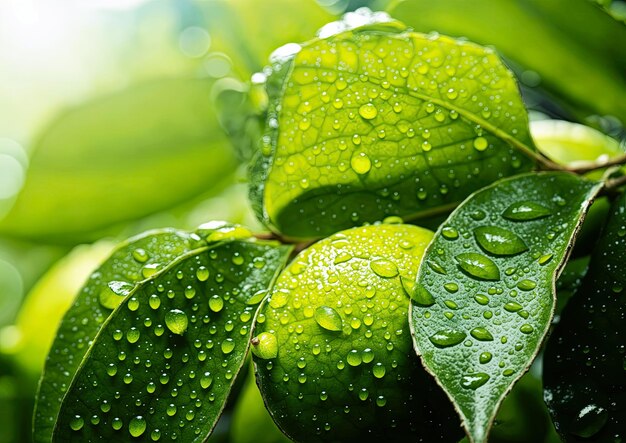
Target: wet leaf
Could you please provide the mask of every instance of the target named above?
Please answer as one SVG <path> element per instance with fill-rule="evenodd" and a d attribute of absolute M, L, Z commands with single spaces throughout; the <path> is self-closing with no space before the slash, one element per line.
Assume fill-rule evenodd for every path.
<path fill-rule="evenodd" d="M 50 443 L 52 436 L 53 428 L 60 410 L 62 399 L 91 343 L 104 323 L 110 316 L 113 310 L 123 299 L 110 290 L 109 282 L 114 281 L 135 284 L 166 266 L 176 258 L 204 244 L 199 236 L 175 230 L 160 230 L 146 233 L 120 244 L 90 277 L 79 292 L 73 304 L 66 313 L 60 325 L 48 355 L 39 388 L 34 418 L 34 443 Z"/>
<path fill-rule="evenodd" d="M 395 215 L 411 219 L 448 211 L 472 192 L 502 177 L 530 169 L 534 163 L 526 155 L 534 151 L 528 128 L 526 111 L 511 73 L 490 49 L 445 37 L 410 32 L 401 24 L 376 13 L 355 22 L 372 24 L 350 30 L 351 18 L 322 28 L 321 38 L 303 44 L 283 47 L 271 57 L 273 73 L 268 77 L 269 110 L 266 136 L 251 171 L 251 199 L 259 217 L 278 231 L 292 237 L 320 237 L 354 225 Z"/>
<path fill-rule="evenodd" d="M 589 441 L 617 441 L 626 437 L 626 347 L 626 278 L 623 273 L 626 260 L 626 194 L 622 194 L 613 207 L 603 234 L 597 242 L 589 263 L 589 269 L 580 286 L 563 311 L 560 320 L 548 342 L 544 356 L 544 397 L 550 409 L 553 420 L 561 436 L 566 442 Z"/>
<path fill-rule="evenodd" d="M 493 45 L 505 56 L 527 70 L 521 77 L 531 85 L 540 85 L 550 91 L 572 112 L 583 118 L 593 114 L 617 116 L 622 122 L 626 121 L 626 102 L 622 100 L 626 79 L 623 73 L 626 68 L 626 46 L 613 43 L 626 40 L 626 27 L 613 19 L 592 2 L 584 0 L 539 0 L 488 2 L 480 0 L 406 0 L 393 2 L 389 10 L 391 14 L 416 29 L 428 32 L 433 30 L 457 37 L 465 37 L 480 44 Z M 580 38 L 583 29 L 584 38 Z"/>
<path fill-rule="evenodd" d="M 320 241 L 299 254 L 280 275 L 268 300 L 261 309 L 264 320 L 256 325 L 253 350 L 258 382 L 266 404 L 278 426 L 295 441 L 385 441 L 394 442 L 417 441 L 457 441 L 462 433 L 452 407 L 431 377 L 426 374 L 412 350 L 407 317 L 409 298 L 402 281 L 413 280 L 424 250 L 433 235 L 430 231 L 413 226 L 384 224 L 346 230 Z"/>
<path fill-rule="evenodd" d="M 416 349 L 430 372 L 434 374 L 456 406 L 472 442 L 485 442 L 500 403 L 512 386 L 530 366 L 549 327 L 554 307 L 554 282 L 572 246 L 573 240 L 586 211 L 602 185 L 563 173 L 542 173 L 504 179 L 474 194 L 450 215 L 429 246 L 417 277 L 417 286 L 427 290 L 435 301 L 430 307 L 412 303 L 410 316 Z M 522 221 L 505 217 L 507 209 L 521 201 L 541 205 L 549 213 Z M 504 231 L 517 242 L 498 242 L 499 249 L 486 248 L 475 234 L 477 230 L 487 236 L 492 229 L 494 237 L 502 237 Z M 458 260 L 459 256 L 482 256 L 481 260 L 473 259 L 471 268 Z M 435 262 L 444 273 L 435 271 L 428 262 Z M 519 241 L 527 246 L 527 250 L 519 251 Z M 450 237 L 450 230 L 456 231 L 459 235 Z M 499 271 L 499 279 L 492 267 Z"/>
<path fill-rule="evenodd" d="M 283 266 L 291 248 L 273 243 L 232 239 L 208 244 L 177 258 L 164 269 L 140 283 L 122 302 L 102 327 L 77 370 L 65 395 L 54 431 L 54 441 L 64 442 L 127 439 L 199 442 L 206 439 L 220 416 L 231 388 L 247 354 L 252 324 L 258 305 L 246 303 L 256 292 L 267 289 L 278 270 Z"/>
<path fill-rule="evenodd" d="M 233 153 L 212 109 L 210 81 L 172 79 L 143 84 L 118 93 L 99 98 L 70 110 L 52 123 L 36 142 L 25 185 L 10 212 L 0 223 L 0 232 L 10 235 L 56 241 L 98 238 L 98 233 L 116 223 L 147 215 L 185 201 L 204 193 L 234 170 L 236 164 Z"/>

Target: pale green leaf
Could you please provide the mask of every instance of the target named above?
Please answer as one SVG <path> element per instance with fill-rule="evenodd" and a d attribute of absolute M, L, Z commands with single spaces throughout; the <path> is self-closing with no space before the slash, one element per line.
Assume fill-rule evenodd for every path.
<path fill-rule="evenodd" d="M 174 79 L 148 83 L 86 103 L 71 110 L 54 121 L 41 135 L 35 145 L 25 185 L 11 211 L 0 223 L 0 232 L 16 236 L 32 237 L 49 241 L 72 236 L 72 239 L 98 237 L 92 232 L 106 229 L 115 223 L 144 216 L 167 208 L 203 193 L 233 171 L 235 164 L 233 152 L 212 110 L 211 81 Z"/>
<path fill-rule="evenodd" d="M 500 181 L 475 193 L 453 212 L 437 233 L 428 248 L 418 273 L 415 294 L 410 316 L 415 346 L 428 370 L 435 376 L 457 408 L 472 442 L 485 442 L 499 406 L 513 385 L 530 366 L 549 328 L 555 305 L 554 283 L 572 247 L 573 240 L 592 201 L 603 185 L 564 173 L 540 173 L 518 176 Z M 510 218 L 511 208 L 526 208 L 523 218 Z M 424 304 L 425 292 L 431 297 Z"/>

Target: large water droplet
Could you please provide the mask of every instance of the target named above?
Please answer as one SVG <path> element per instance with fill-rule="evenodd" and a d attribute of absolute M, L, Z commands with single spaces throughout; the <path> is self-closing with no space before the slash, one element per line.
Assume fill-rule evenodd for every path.
<path fill-rule="evenodd" d="M 360 353 L 356 350 L 351 350 L 348 354 L 346 358 L 346 362 L 347 361 L 349 365 L 354 367 L 358 366 L 362 363 L 362 359 Z"/>
<path fill-rule="evenodd" d="M 363 175 L 370 171 L 371 167 L 371 161 L 365 153 L 361 152 L 359 153 L 357 152 L 352 156 L 350 161 L 352 169 L 358 174 Z"/>
<path fill-rule="evenodd" d="M 476 137 L 478 138 L 474 139 L 473 146 L 476 150 L 481 152 L 487 149 L 488 145 L 488 141 L 483 137 Z"/>
<path fill-rule="evenodd" d="M 132 418 L 129 424 L 129 432 L 132 437 L 139 437 L 145 432 L 146 428 L 146 423 L 145 419 L 141 416 L 137 416 Z"/>
<path fill-rule="evenodd" d="M 377 115 L 377 111 L 376 106 L 370 103 L 368 103 L 361 106 L 360 105 L 359 112 L 360 116 L 365 119 L 368 120 L 374 119 Z"/>
<path fill-rule="evenodd" d="M 213 295 L 209 300 L 208 304 L 211 311 L 215 312 L 219 312 L 223 309 L 224 303 L 223 298 L 218 295 Z"/>
<path fill-rule="evenodd" d="M 494 226 L 482 226 L 474 229 L 474 234 L 477 242 L 484 250 L 494 255 L 503 256 L 508 256 L 515 255 L 528 250 L 528 248 L 524 241 L 516 234 L 506 229 Z"/>
<path fill-rule="evenodd" d="M 483 373 L 476 373 L 474 374 L 466 375 L 462 377 L 461 385 L 465 388 L 470 389 L 476 389 L 484 385 L 490 378 L 489 374 Z"/>
<path fill-rule="evenodd" d="M 533 281 L 528 279 L 524 279 L 520 281 L 519 281 L 517 285 L 517 287 L 521 290 L 525 291 L 529 291 L 535 288 L 537 283 Z"/>
<path fill-rule="evenodd" d="M 254 355 L 262 359 L 271 359 L 276 357 L 278 353 L 277 339 L 275 335 L 271 333 L 267 332 L 263 332 L 251 340 L 252 348 L 251 348 Z"/>
<path fill-rule="evenodd" d="M 378 259 L 376 260 L 370 261 L 370 267 L 374 273 L 381 277 L 390 278 L 394 277 L 398 275 L 398 269 L 394 262 L 384 259 Z"/>
<path fill-rule="evenodd" d="M 445 329 L 437 332 L 428 338 L 436 347 L 440 348 L 444 348 L 456 345 L 460 343 L 466 338 L 467 334 L 461 331 L 453 329 Z"/>
<path fill-rule="evenodd" d="M 341 317 L 337 311 L 330 307 L 326 306 L 321 306 L 316 309 L 315 314 L 315 319 L 319 326 L 327 330 L 332 331 L 341 331 L 343 326 Z"/>
<path fill-rule="evenodd" d="M 490 362 L 492 358 L 492 354 L 489 352 L 482 352 L 479 357 L 479 361 L 481 364 L 485 364 Z"/>
<path fill-rule="evenodd" d="M 70 424 L 70 428 L 74 431 L 78 431 L 82 429 L 84 425 L 84 420 L 80 415 L 76 415 L 71 419 Z"/>
<path fill-rule="evenodd" d="M 498 267 L 492 260 L 481 254 L 475 253 L 462 253 L 455 257 L 461 269 L 471 276 L 478 279 L 483 280 L 495 281 L 500 279 L 500 272 Z"/>
<path fill-rule="evenodd" d="M 606 409 L 594 404 L 589 404 L 581 409 L 574 421 L 570 432 L 575 435 L 584 438 L 591 438 L 601 430 L 605 425 L 608 419 L 608 414 Z"/>
<path fill-rule="evenodd" d="M 230 354 L 234 349 L 236 344 L 234 340 L 231 338 L 226 338 L 221 344 L 221 349 L 224 354 Z"/>
<path fill-rule="evenodd" d="M 551 211 L 543 205 L 529 201 L 522 201 L 511 205 L 502 213 L 503 217 L 514 221 L 526 221 L 539 219 L 551 215 Z"/>
<path fill-rule="evenodd" d="M 493 341 L 493 338 L 494 339 L 492 335 L 486 328 L 482 327 L 476 327 L 470 331 L 471 336 L 480 341 Z"/>
<path fill-rule="evenodd" d="M 412 293 L 412 300 L 419 305 L 426 307 L 431 306 L 436 302 L 433 296 L 428 290 L 425 286 L 420 283 L 416 283 L 414 289 Z"/>
<path fill-rule="evenodd" d="M 165 322 L 167 327 L 171 332 L 175 334 L 180 335 L 184 334 L 187 329 L 188 325 L 188 319 L 187 315 L 182 311 L 177 309 L 173 309 L 166 313 L 165 318 Z"/>

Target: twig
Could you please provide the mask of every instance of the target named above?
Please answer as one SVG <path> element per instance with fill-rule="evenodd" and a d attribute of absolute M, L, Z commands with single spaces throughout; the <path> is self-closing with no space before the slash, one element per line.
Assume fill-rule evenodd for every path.
<path fill-rule="evenodd" d="M 592 171 L 609 167 L 613 166 L 617 166 L 626 164 L 626 154 L 621 154 L 621 155 L 605 160 L 596 161 L 592 162 L 582 162 L 575 166 L 568 168 L 569 171 L 578 174 L 584 174 Z"/>

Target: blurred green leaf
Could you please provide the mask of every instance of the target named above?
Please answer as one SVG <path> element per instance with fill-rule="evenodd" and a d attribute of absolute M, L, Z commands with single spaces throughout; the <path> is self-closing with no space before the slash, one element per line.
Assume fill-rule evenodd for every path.
<path fill-rule="evenodd" d="M 297 43 L 310 39 L 321 26 L 335 18 L 320 6 L 316 0 L 275 0 L 269 1 L 247 0 L 209 0 L 200 3 L 204 11 L 208 29 L 212 37 L 212 50 L 225 52 L 233 61 L 234 67 L 245 80 L 253 73 L 259 71 L 267 64 L 270 53 L 278 47 L 291 42 Z"/>
<path fill-rule="evenodd" d="M 613 115 L 626 123 L 626 101 L 623 94 L 626 89 L 626 44 L 626 26 L 612 18 L 589 0 L 518 0 L 498 1 L 476 0 L 401 0 L 393 3 L 388 9 L 391 14 L 421 32 L 434 31 L 458 37 L 466 37 L 477 43 L 492 45 L 504 55 L 540 77 L 541 85 L 559 98 L 569 109 L 580 117 L 585 117 L 589 114 Z"/>
<path fill-rule="evenodd" d="M 304 238 L 324 236 L 345 228 L 395 215 L 412 220 L 448 211 L 472 192 L 502 177 L 532 169 L 534 148 L 529 132 L 526 111 L 513 76 L 492 50 L 468 42 L 405 31 L 404 25 L 394 21 L 376 22 L 380 16 L 361 13 L 358 21 L 372 24 L 350 30 L 351 16 L 326 28 L 332 34 L 291 48 L 292 52 L 282 59 L 275 55 L 274 72 L 267 81 L 270 106 L 264 144 L 251 169 L 251 199 L 260 219 L 287 237 Z M 336 29 L 346 31 L 332 35 Z"/>
<path fill-rule="evenodd" d="M 580 287 L 561 314 L 561 318 L 548 342 L 544 358 L 544 396 L 559 434 L 567 442 L 591 441 L 598 442 L 608 442 L 623 441 L 626 435 L 626 278 L 624 271 L 626 260 L 626 194 L 622 194 L 613 206 L 603 234 L 598 240 L 590 261 L 589 269 Z"/>
<path fill-rule="evenodd" d="M 25 185 L 11 211 L 0 223 L 0 231 L 6 234 L 48 240 L 91 238 L 98 236 L 94 231 L 104 230 L 115 223 L 144 216 L 187 200 L 208 190 L 220 179 L 233 171 L 236 162 L 231 147 L 214 114 L 211 93 L 212 82 L 205 80 L 174 79 L 147 83 L 87 103 L 71 110 L 57 119 L 40 137 L 36 145 Z"/>

